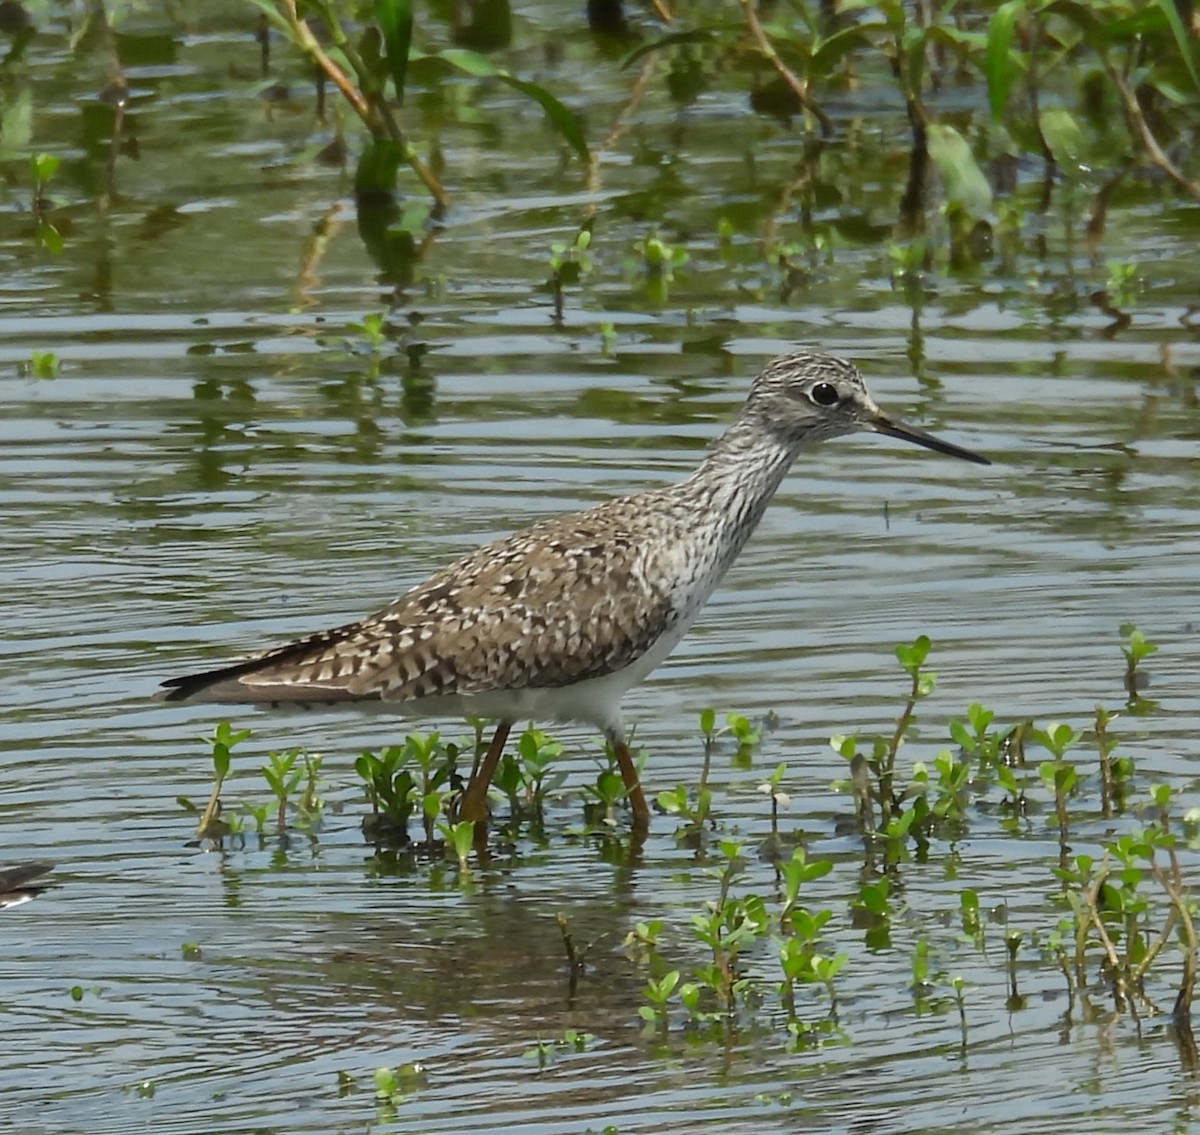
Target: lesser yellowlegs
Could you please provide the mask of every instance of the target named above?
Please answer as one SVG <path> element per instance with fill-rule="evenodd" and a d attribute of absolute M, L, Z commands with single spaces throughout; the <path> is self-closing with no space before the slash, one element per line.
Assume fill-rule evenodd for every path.
<path fill-rule="evenodd" d="M 165 700 L 272 704 L 384 704 L 402 714 L 471 715 L 495 720 L 497 728 L 459 803 L 460 819 L 485 821 L 488 791 L 512 726 L 518 721 L 546 719 L 592 724 L 611 742 L 626 787 L 636 829 L 646 830 L 650 815 L 619 712 L 622 696 L 661 663 L 681 639 L 749 537 L 801 448 L 814 442 L 858 431 L 875 431 L 981 465 L 988 460 L 886 416 L 871 397 L 858 370 L 847 361 L 823 354 L 797 353 L 774 359 L 756 377 L 743 409 L 693 473 L 679 484 L 614 499 L 589 509 L 545 519 L 459 559 L 381 610 L 357 622 L 314 634 L 223 667 L 169 680 L 159 695 Z"/>

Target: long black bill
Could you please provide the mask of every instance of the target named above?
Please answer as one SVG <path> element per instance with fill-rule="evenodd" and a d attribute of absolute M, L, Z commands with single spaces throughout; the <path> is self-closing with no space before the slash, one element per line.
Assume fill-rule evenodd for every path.
<path fill-rule="evenodd" d="M 910 442 L 941 453 L 981 465 L 991 465 L 990 460 L 976 453 L 940 439 L 918 429 L 880 413 L 870 420 L 870 427 L 876 432 Z"/>

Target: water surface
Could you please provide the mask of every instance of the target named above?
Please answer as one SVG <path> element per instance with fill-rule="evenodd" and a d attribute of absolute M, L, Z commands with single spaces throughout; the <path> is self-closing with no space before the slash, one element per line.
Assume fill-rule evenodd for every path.
<path fill-rule="evenodd" d="M 1090 1005 L 1068 1005 L 1061 976 L 1030 944 L 1054 928 L 1056 835 L 1040 812 L 1014 837 L 981 817 L 963 841 L 903 866 L 890 948 L 873 949 L 846 912 L 865 871 L 830 734 L 889 732 L 906 688 L 891 648 L 928 633 L 940 682 L 901 761 L 930 760 L 946 743 L 943 722 L 980 700 L 1005 720 L 1090 722 L 1096 704 L 1123 705 L 1118 625 L 1135 621 L 1161 648 L 1150 662 L 1157 711 L 1117 723 L 1143 784 L 1164 780 L 1198 804 L 1196 564 L 1200 525 L 1193 246 L 1150 206 L 1129 205 L 1109 234 L 1110 255 L 1143 257 L 1148 282 L 1123 332 L 1085 299 L 1053 303 L 1053 289 L 1090 266 L 1052 241 L 1042 280 L 942 281 L 915 297 L 893 287 L 877 250 L 849 250 L 783 302 L 756 247 L 764 191 L 791 167 L 797 135 L 765 120 L 731 147 L 744 96 L 714 91 L 680 118 L 655 94 L 634 114 L 644 161 L 604 165 L 595 270 L 556 329 L 542 286 L 550 242 L 573 235 L 584 195 L 580 177 L 513 91 L 478 96 L 497 138 L 450 119 L 436 124 L 456 185 L 455 211 L 407 290 L 385 288 L 355 232 L 346 178 L 301 156 L 320 138 L 296 67 L 296 107 L 273 114 L 228 67 L 254 68 L 257 49 L 221 5 L 190 27 L 131 26 L 170 35 L 172 67 L 138 73 L 140 161 L 119 163 L 119 196 L 97 207 L 94 156 L 79 144 L 65 38 L 45 37 L 28 60 L 44 146 L 68 157 L 60 191 L 74 220 L 61 257 L 37 251 L 12 194 L 0 234 L 6 281 L 0 296 L 0 591 L 6 623 L 0 643 L 0 844 L 5 860 L 53 859 L 57 888 L 4 917 L 0 933 L 0 1111 L 16 1131 L 396 1131 L 655 1132 L 1200 1130 L 1197 1082 L 1162 1015 L 1136 1025 L 1099 990 Z M 537 518 L 684 476 L 739 405 L 759 364 L 797 344 L 850 355 L 887 408 L 993 459 L 984 470 L 879 438 L 847 438 L 802 456 L 728 580 L 669 664 L 627 700 L 653 792 L 696 780 L 702 753 L 696 714 L 707 706 L 774 721 L 749 768 L 722 749 L 712 772 L 721 826 L 755 846 L 770 830 L 762 780 L 783 761 L 791 803 L 781 822 L 836 868 L 805 894 L 835 910 L 830 947 L 850 956 L 839 984 L 841 1043 L 791 1052 L 770 1020 L 717 1044 L 674 1023 L 665 1041 L 641 1032 L 645 971 L 620 946 L 636 921 L 666 920 L 664 955 L 684 970 L 704 960 L 687 927 L 717 885 L 661 815 L 636 864 L 576 832 L 599 744 L 587 731 L 565 728 L 567 787 L 550 805 L 547 846 L 524 840 L 461 880 L 455 868 L 413 856 L 382 863 L 362 839 L 354 757 L 411 727 L 375 716 L 229 714 L 255 730 L 226 793 L 231 801 L 267 797 L 257 768 L 268 751 L 300 745 L 325 754 L 329 813 L 318 837 L 202 849 L 176 796 L 206 796 L 213 709 L 152 703 L 161 678 L 372 610 L 458 553 Z M 561 14 L 533 4 L 520 12 L 511 65 L 590 101 L 597 124 L 618 113 L 629 76 L 538 63 Z M 650 303 L 630 258 L 648 206 L 691 255 L 665 303 Z M 416 372 L 397 350 L 375 368 L 351 325 L 385 304 L 428 350 Z M 412 1062 L 426 1069 L 392 1115 L 372 1099 L 373 1068 Z M 971 887 L 991 916 L 981 951 L 958 931 L 959 891 Z M 927 941 L 943 1000 L 924 1008 L 911 991 L 913 950 Z M 1004 928 L 1024 933 L 1020 1002 L 1008 1003 Z M 528 1051 L 570 1028 L 594 1037 L 541 1069 Z M 572 990 L 556 915 L 593 949 Z M 38 380 L 21 368 L 35 349 L 57 353 L 60 375 Z M 710 234 L 735 205 L 743 218 L 732 255 Z M 946 991 L 950 975 L 966 979 L 967 1044 Z M 1082 804 L 1080 846 L 1094 846 L 1109 826 Z M 772 893 L 772 869 L 752 859 L 747 889 Z M 592 62 L 591 41 L 569 31 L 566 59 Z M 764 946 L 747 963 L 766 976 L 774 963 Z M 1169 1006 L 1172 967 L 1150 992 Z M 671 186 L 649 152 L 670 153 Z"/>

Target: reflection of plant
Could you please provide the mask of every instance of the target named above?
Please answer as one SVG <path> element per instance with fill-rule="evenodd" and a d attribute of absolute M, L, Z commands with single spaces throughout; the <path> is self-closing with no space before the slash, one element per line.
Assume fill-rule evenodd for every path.
<path fill-rule="evenodd" d="M 991 5 L 882 3 L 829 5 L 801 0 L 771 8 L 768 20 L 747 0 L 742 28 L 732 24 L 680 29 L 636 49 L 630 60 L 657 50 L 684 53 L 697 41 L 712 43 L 772 74 L 768 81 L 756 78 L 753 107 L 788 119 L 799 114 L 818 138 L 809 144 L 812 154 L 828 153 L 824 141 L 841 127 L 825 109 L 848 82 L 888 73 L 905 106 L 911 134 L 907 175 L 897 190 L 896 275 L 909 284 L 935 262 L 957 268 L 991 255 L 995 246 L 1010 260 L 1014 232 L 1029 205 L 1012 201 L 1004 172 L 1017 164 L 1042 169 L 1038 212 L 1045 213 L 1056 195 L 1068 224 L 1082 213 L 1090 194 L 1088 240 L 1093 246 L 1103 232 L 1111 192 L 1141 163 L 1156 167 L 1183 193 L 1200 201 L 1200 160 L 1191 137 L 1200 107 L 1200 47 L 1185 21 L 1192 7 L 1164 1 L 1137 4 L 1119 0 L 1082 4 L 1064 0 L 1011 0 Z M 979 116 L 956 97 L 954 115 L 940 108 L 937 95 L 951 83 L 960 88 L 973 80 L 982 85 L 987 111 Z M 1123 303 L 1133 286 L 1131 274 L 1110 271 L 1110 302 Z M 796 266 L 787 254 L 778 260 L 796 284 Z M 806 235 L 815 234 L 818 221 L 802 219 Z"/>
<path fill-rule="evenodd" d="M 366 24 L 353 43 L 346 29 L 351 23 L 351 4 L 346 0 L 308 0 L 302 17 L 298 0 L 253 0 L 269 20 L 295 46 L 312 60 L 322 75 L 335 86 L 369 132 L 372 141 L 359 158 L 354 185 L 358 196 L 393 193 L 396 172 L 401 164 L 407 164 L 426 187 L 441 211 L 447 204 L 446 194 L 433 170 L 420 154 L 400 123 L 399 108 L 403 103 L 410 63 L 445 65 L 477 78 L 493 79 L 508 84 L 540 105 L 557 131 L 586 163 L 589 155 L 584 135 L 572 113 L 544 87 L 517 78 L 476 52 L 454 48 L 426 55 L 412 47 L 413 19 L 409 0 L 374 0 L 372 21 Z M 395 107 L 386 95 L 389 82 L 395 94 Z"/>

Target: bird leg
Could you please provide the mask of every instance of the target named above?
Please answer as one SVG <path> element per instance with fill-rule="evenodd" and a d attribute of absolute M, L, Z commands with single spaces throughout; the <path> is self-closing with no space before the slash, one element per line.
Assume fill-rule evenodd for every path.
<path fill-rule="evenodd" d="M 627 744 L 623 738 L 614 733 L 609 733 L 608 739 L 613 749 L 632 811 L 633 829 L 635 833 L 644 835 L 650 827 L 650 812 L 640 782 L 639 774 Z"/>
<path fill-rule="evenodd" d="M 482 762 L 473 774 L 462 796 L 458 811 L 459 820 L 485 824 L 488 815 L 487 802 L 488 791 L 495 775 L 512 726 L 510 722 L 501 721 L 498 725 Z"/>

